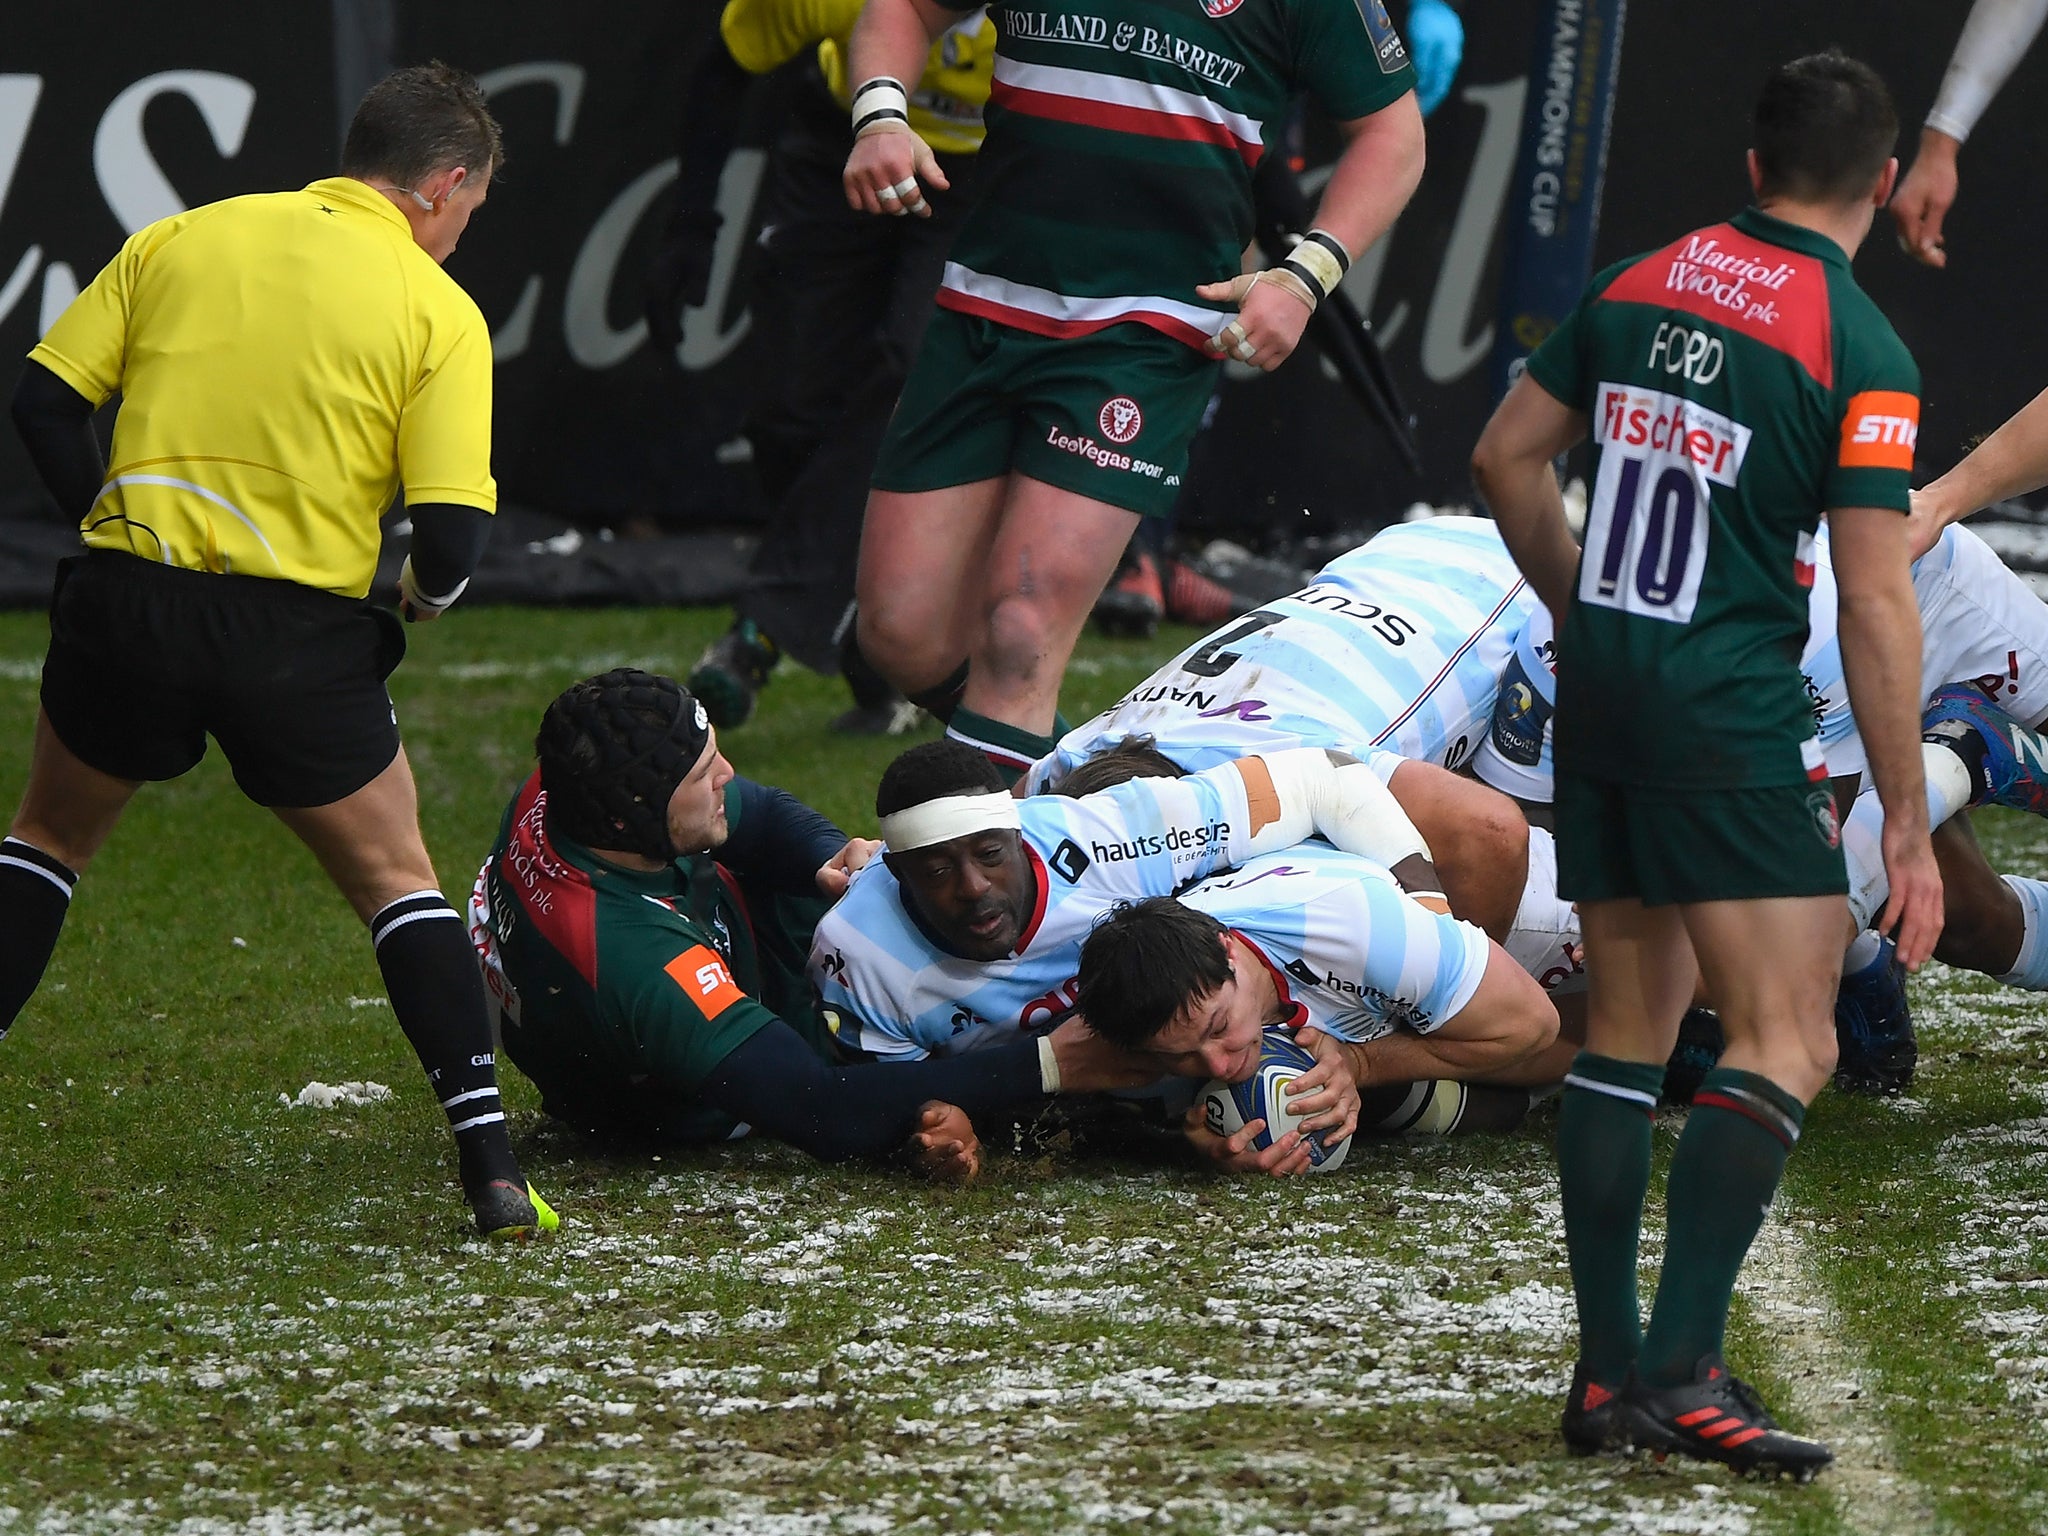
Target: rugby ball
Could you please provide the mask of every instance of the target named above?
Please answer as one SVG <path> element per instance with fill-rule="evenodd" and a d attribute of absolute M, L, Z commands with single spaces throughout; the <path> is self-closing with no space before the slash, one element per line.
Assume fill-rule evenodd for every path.
<path fill-rule="evenodd" d="M 1208 1082 L 1200 1097 L 1206 1127 L 1212 1134 L 1228 1137 L 1255 1119 L 1267 1122 L 1251 1145 L 1262 1150 L 1297 1127 L 1300 1117 L 1289 1112 L 1286 1086 L 1315 1065 L 1313 1056 L 1284 1027 L 1270 1026 L 1264 1032 L 1257 1068 L 1248 1079 L 1234 1084 L 1217 1079 Z M 1321 1131 L 1309 1133 L 1310 1173 L 1330 1172 L 1342 1165 L 1349 1151 L 1350 1139 L 1326 1144 Z"/>

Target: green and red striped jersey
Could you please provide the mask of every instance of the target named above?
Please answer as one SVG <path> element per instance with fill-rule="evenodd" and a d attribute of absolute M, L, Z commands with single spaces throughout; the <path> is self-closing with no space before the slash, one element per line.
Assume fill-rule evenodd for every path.
<path fill-rule="evenodd" d="M 1048 0 L 1042 5 L 991 5 L 999 36 L 979 179 L 982 200 L 956 241 L 938 296 L 940 305 L 1045 336 L 1079 336 L 1121 323 L 1141 323 L 1198 347 L 1217 330 L 1222 308 L 1195 296 L 1196 285 L 1234 277 L 1253 232 L 1251 174 L 1295 96 L 1304 90 L 1340 121 L 1368 117 L 1414 88 L 1414 73 L 1382 0 Z"/>
<path fill-rule="evenodd" d="M 1853 279 L 1847 254 L 1830 238 L 1752 209 L 1598 274 L 1572 313 L 1528 360 L 1529 375 L 1553 397 L 1590 417 L 1593 463 L 1585 541 L 1573 600 L 1558 635 L 1555 757 L 1560 768 L 1603 781 L 1705 789 L 1790 785 L 1826 775 L 1798 662 L 1807 633 L 1814 531 L 1827 508 L 1907 509 L 1919 417 L 1919 370 L 1888 322 Z"/>

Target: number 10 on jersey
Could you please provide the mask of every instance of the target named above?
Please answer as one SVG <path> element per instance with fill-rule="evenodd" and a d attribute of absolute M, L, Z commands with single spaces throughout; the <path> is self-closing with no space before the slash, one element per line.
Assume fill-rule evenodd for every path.
<path fill-rule="evenodd" d="M 1713 485 L 1733 486 L 1750 439 L 1750 429 L 1685 398 L 1633 386 L 1602 382 L 1593 427 L 1602 458 L 1589 506 L 1578 593 L 1580 601 L 1679 624 L 1690 623 L 1708 558 L 1711 524 L 1709 497 Z"/>

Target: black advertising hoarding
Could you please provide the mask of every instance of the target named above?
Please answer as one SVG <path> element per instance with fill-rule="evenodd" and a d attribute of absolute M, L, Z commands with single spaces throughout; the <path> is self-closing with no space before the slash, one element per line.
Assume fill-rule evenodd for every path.
<path fill-rule="evenodd" d="M 391 0 L 338 0 L 334 9 L 210 5 L 203 29 L 164 11 L 124 9 L 119 28 L 93 27 L 84 7 L 47 9 L 12 31 L 0 75 L 0 349 L 18 358 L 73 284 L 88 280 L 132 227 L 164 212 L 234 193 L 302 184 L 333 169 L 343 102 L 385 63 L 444 57 L 483 76 L 506 127 L 511 163 L 450 265 L 489 318 L 499 355 L 496 465 L 506 498 L 601 523 L 643 514 L 672 524 L 728 521 L 750 513 L 729 450 L 758 370 L 803 366 L 801 357 L 755 357 L 745 277 L 764 135 L 751 124 L 723 179 L 726 226 L 709 304 L 689 313 L 679 360 L 657 358 L 641 318 L 640 277 L 674 175 L 674 122 L 688 63 L 712 38 L 717 5 L 626 0 L 598 9 L 469 0 L 391 7 Z M 1420 426 L 1425 473 L 1410 477 L 1318 358 L 1305 354 L 1271 377 L 1233 366 L 1194 483 L 1205 523 L 1308 531 L 1386 517 L 1410 500 L 1467 498 L 1466 455 L 1490 404 L 1487 361 L 1499 327 L 1500 257 L 1508 221 L 1529 215 L 1511 196 L 1538 14 L 1569 15 L 1571 0 L 1507 0 L 1468 8 L 1468 52 L 1456 89 L 1429 123 L 1429 167 L 1418 195 L 1389 240 L 1357 263 L 1346 288 L 1370 316 Z M 1718 12 L 1640 2 L 1629 7 L 1596 261 L 1605 262 L 1731 212 L 1748 196 L 1741 166 L 1751 97 L 1770 62 L 1834 42 L 1870 60 L 1895 86 L 1910 148 L 1960 22 L 1896 0 L 1827 2 Z M 2048 380 L 2034 349 L 2011 343 L 2048 332 L 2035 270 L 2044 232 L 2038 129 L 2025 104 L 2048 86 L 2048 46 L 2023 63 L 1964 151 L 1948 273 L 1926 273 L 1897 253 L 1884 220 L 1856 270 L 1919 357 L 1926 379 L 1922 474 L 1937 472 Z M 34 485 L 12 433 L 0 431 L 0 505 L 31 500 Z"/>
<path fill-rule="evenodd" d="M 17 363 L 78 288 L 91 280 L 132 231 L 180 209 L 248 191 L 301 185 L 333 171 L 337 151 L 332 20 L 326 6 L 273 6 L 249 0 L 221 0 L 205 7 L 206 25 L 195 27 L 191 7 L 159 6 L 49 6 L 10 15 L 0 51 L 0 359 L 0 387 L 11 393 Z M 0 511 L 19 510 L 43 501 L 12 428 L 0 428 Z"/>

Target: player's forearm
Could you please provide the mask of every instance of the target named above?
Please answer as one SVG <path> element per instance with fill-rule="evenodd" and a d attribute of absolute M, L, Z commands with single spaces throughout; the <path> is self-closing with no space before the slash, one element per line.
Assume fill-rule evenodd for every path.
<path fill-rule="evenodd" d="M 12 400 L 11 416 L 38 474 L 64 514 L 75 521 L 85 519 L 98 495 L 106 472 L 91 422 L 95 406 L 46 367 L 34 360 L 27 362 Z"/>
<path fill-rule="evenodd" d="M 1374 114 L 1343 125 L 1349 137 L 1318 205 L 1314 225 L 1338 239 L 1354 259 L 1384 235 L 1406 206 L 1419 184 L 1425 162 L 1425 140 L 1422 119 L 1412 92 Z"/>
<path fill-rule="evenodd" d="M 1473 478 L 1482 500 L 1494 516 L 1511 557 L 1560 625 L 1567 610 L 1580 553 L 1565 516 L 1561 491 L 1549 458 L 1522 454 L 1511 458 L 1488 453 L 1484 438 L 1472 462 Z"/>
<path fill-rule="evenodd" d="M 1842 580 L 1839 621 L 1842 656 L 1851 702 L 1869 761 L 1870 774 L 1888 819 L 1901 832 L 1927 831 L 1927 809 L 1920 739 L 1921 633 L 1918 608 L 1902 554 L 1895 575 L 1859 578 L 1855 592 Z M 1838 545 L 1837 576 L 1843 579 Z"/>
<path fill-rule="evenodd" d="M 1950 59 L 1937 99 L 1927 118 L 1928 125 L 1959 143 L 1967 138 L 1980 117 L 2039 34 L 2048 15 L 2048 0 L 1976 0 Z"/>
<path fill-rule="evenodd" d="M 920 76 L 933 41 L 956 17 L 925 0 L 870 0 L 863 9 L 849 41 L 849 81 L 856 84 L 881 76 L 891 77 L 911 89 Z"/>
<path fill-rule="evenodd" d="M 846 845 L 847 835 L 822 814 L 783 790 L 737 777 L 734 781 L 740 810 L 728 842 L 718 850 L 719 861 L 744 878 L 758 880 L 778 890 L 795 895 L 815 895 L 817 871 Z"/>
<path fill-rule="evenodd" d="M 1318 834 L 1335 846 L 1391 869 L 1413 858 L 1430 859 L 1426 841 L 1369 766 L 1348 758 L 1340 762 L 1321 749 L 1299 748 L 1240 760 L 1234 767 L 1244 782 L 1247 817 L 1228 854 L 1231 863 L 1289 847 Z"/>
<path fill-rule="evenodd" d="M 1982 442 L 1956 466 L 1924 488 L 1920 499 L 1933 505 L 1944 526 L 1995 502 L 2038 489 L 2048 482 L 2048 389 L 2044 390 Z"/>
<path fill-rule="evenodd" d="M 1509 1071 L 1528 1054 L 1519 1041 L 1507 1035 L 1453 1040 L 1398 1031 L 1369 1042 L 1348 1044 L 1344 1049 L 1360 1088 L 1441 1079 L 1476 1081 Z"/>

